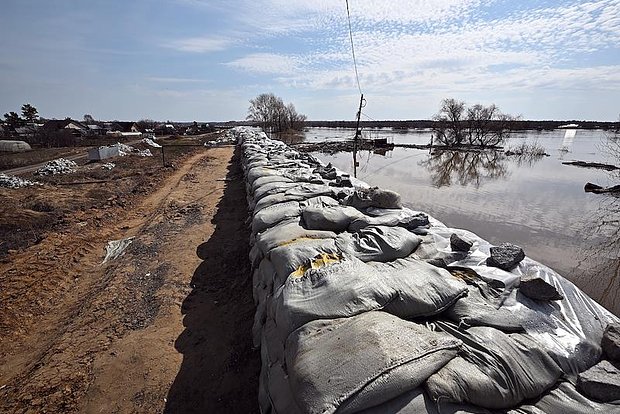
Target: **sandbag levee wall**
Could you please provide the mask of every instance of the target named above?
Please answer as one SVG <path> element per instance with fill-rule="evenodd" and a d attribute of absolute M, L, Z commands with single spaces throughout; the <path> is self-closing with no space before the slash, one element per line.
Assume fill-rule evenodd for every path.
<path fill-rule="evenodd" d="M 258 402 L 262 413 L 323 413 L 374 412 L 378 413 L 501 412 L 613 412 L 617 406 L 593 401 L 575 391 L 575 377 L 601 360 L 600 342 L 606 325 L 618 320 L 565 279 L 548 268 L 526 257 L 517 267 L 509 271 L 486 265 L 491 245 L 471 232 L 449 228 L 426 214 L 402 207 L 398 194 L 370 187 L 317 160 L 312 155 L 300 153 L 252 128 L 236 128 L 229 132 L 241 144 L 252 230 L 250 255 L 256 311 L 253 329 L 253 344 L 261 350 L 262 364 Z M 554 301 L 534 301 L 519 292 L 520 279 L 538 277 L 556 288 L 564 299 Z M 456 236 L 472 244 L 469 249 L 456 249 L 449 240 Z"/>

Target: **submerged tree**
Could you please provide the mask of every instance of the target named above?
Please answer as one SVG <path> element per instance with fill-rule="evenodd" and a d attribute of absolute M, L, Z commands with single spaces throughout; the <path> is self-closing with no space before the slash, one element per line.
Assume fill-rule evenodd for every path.
<path fill-rule="evenodd" d="M 282 132 L 290 129 L 299 130 L 303 129 L 306 116 L 298 113 L 292 103 L 285 105 L 283 100 L 272 93 L 259 94 L 256 98 L 250 100 L 250 106 L 248 109 L 247 119 L 259 123 L 262 128 L 266 130 L 268 129 L 273 132 Z"/>
<path fill-rule="evenodd" d="M 465 102 L 452 99 L 444 99 L 441 104 L 440 110 L 433 118 L 435 122 L 434 131 L 440 143 L 447 146 L 457 146 L 464 145 L 488 147 L 498 145 L 504 141 L 509 131 L 509 123 L 516 118 L 506 114 L 503 114 L 495 104 L 488 106 L 477 104 L 467 108 Z"/>
<path fill-rule="evenodd" d="M 436 124 L 434 131 L 437 136 L 437 138 L 442 144 L 452 146 L 462 144 L 464 139 L 463 122 L 465 107 L 465 103 L 451 98 L 442 100 L 440 111 L 432 117 Z"/>

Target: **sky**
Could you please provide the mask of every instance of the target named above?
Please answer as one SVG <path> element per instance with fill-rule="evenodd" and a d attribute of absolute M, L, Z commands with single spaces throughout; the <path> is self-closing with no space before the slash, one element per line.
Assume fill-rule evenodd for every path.
<path fill-rule="evenodd" d="M 354 120 L 359 98 L 349 36 L 346 0 L 3 0 L 0 16 L 0 112 L 17 111 L 26 102 L 33 104 L 45 118 L 79 118 L 88 113 L 97 119 L 197 121 L 240 120 L 246 118 L 249 99 L 270 91 L 290 102 L 311 120 Z M 497 104 L 503 112 L 529 119 L 617 120 L 620 112 L 620 0 L 580 1 L 448 0 L 348 0 L 361 90 L 367 100 L 365 119 L 430 119 L 444 98 L 456 98 L 467 103 Z"/>

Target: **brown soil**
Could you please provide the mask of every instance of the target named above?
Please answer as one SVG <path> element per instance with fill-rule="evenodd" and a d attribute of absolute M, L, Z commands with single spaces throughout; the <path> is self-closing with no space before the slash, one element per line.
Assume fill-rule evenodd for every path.
<path fill-rule="evenodd" d="M 253 310 L 248 252 L 247 210 L 244 185 L 237 157 L 232 147 L 176 149 L 169 159 L 176 167 L 163 169 L 159 158 L 124 157 L 112 160 L 118 165 L 111 171 L 102 170 L 98 164 L 81 167 L 77 174 L 44 178 L 45 186 L 14 190 L 0 189 L 0 235 L 6 247 L 0 268 L 0 412 L 76 412 L 99 413 L 122 412 L 257 412 L 259 353 L 251 348 L 251 330 Z M 123 256 L 102 266 L 107 241 L 135 237 Z"/>

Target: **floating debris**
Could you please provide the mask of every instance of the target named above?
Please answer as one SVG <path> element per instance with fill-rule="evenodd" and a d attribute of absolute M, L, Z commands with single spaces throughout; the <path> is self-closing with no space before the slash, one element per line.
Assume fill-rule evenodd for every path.
<path fill-rule="evenodd" d="M 14 189 L 26 187 L 26 186 L 41 185 L 40 183 L 31 181 L 14 176 L 0 173 L 0 187 L 5 188 L 10 188 Z"/>
<path fill-rule="evenodd" d="M 45 175 L 66 174 L 75 172 L 78 165 L 73 161 L 62 158 L 60 158 L 48 162 L 41 168 L 36 171 L 34 175 Z"/>

